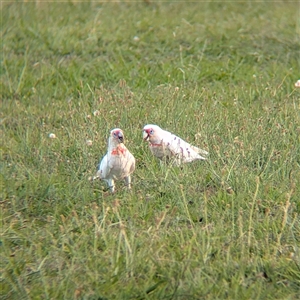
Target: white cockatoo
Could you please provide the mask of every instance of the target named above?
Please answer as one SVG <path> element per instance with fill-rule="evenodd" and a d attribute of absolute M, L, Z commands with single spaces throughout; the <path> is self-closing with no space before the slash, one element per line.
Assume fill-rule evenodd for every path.
<path fill-rule="evenodd" d="M 124 144 L 124 135 L 122 130 L 118 128 L 114 128 L 110 133 L 108 140 L 108 149 L 107 153 L 100 162 L 99 169 L 93 179 L 99 178 L 106 181 L 112 193 L 115 191 L 115 185 L 114 181 L 117 180 L 124 179 L 126 184 L 129 190 L 131 187 L 131 174 L 135 169 L 135 159 L 133 155 L 129 151 Z"/>
<path fill-rule="evenodd" d="M 144 126 L 143 131 L 143 139 L 149 142 L 149 147 L 153 155 L 157 157 L 163 161 L 169 162 L 172 164 L 179 165 L 182 163 L 186 163 L 191 162 L 195 160 L 206 160 L 205 156 L 209 154 L 207 151 L 203 150 L 191 145 L 177 136 L 168 131 L 163 130 L 158 125 L 149 124 Z"/>

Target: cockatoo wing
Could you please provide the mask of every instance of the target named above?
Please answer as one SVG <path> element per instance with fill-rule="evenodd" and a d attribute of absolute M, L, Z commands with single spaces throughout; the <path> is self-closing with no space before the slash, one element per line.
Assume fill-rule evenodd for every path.
<path fill-rule="evenodd" d="M 206 157 L 207 156 L 209 155 L 209 152 L 206 151 L 197 147 L 191 145 L 191 148 L 196 152 L 202 156 Z"/>
<path fill-rule="evenodd" d="M 99 169 L 97 173 L 97 175 L 101 178 L 99 179 L 104 179 L 104 180 L 109 178 L 110 173 L 111 169 L 111 166 L 109 164 L 108 157 L 107 153 L 102 159 L 99 165 Z"/>
<path fill-rule="evenodd" d="M 179 137 L 173 134 L 169 133 L 168 134 L 167 133 L 163 139 L 163 141 L 164 147 L 168 149 L 173 155 L 174 156 L 183 162 L 190 162 L 196 160 L 205 160 L 205 157 L 201 156 L 199 153 L 201 149 L 199 149 L 196 147 L 191 145 Z"/>
<path fill-rule="evenodd" d="M 127 163 L 129 167 L 129 169 L 128 173 L 131 174 L 135 169 L 135 159 L 133 155 L 128 151 L 128 154 Z"/>

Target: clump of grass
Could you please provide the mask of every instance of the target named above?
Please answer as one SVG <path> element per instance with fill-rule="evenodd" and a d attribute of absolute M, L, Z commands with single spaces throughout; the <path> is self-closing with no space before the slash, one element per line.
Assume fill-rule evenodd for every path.
<path fill-rule="evenodd" d="M 1 124 L 2 141 L 1 150 L 1 288 L 4 299 L 36 298 L 115 299 L 125 298 L 148 299 L 226 299 L 297 299 L 300 287 L 299 264 L 299 145 L 299 91 L 293 86 L 299 75 L 298 41 L 295 34 L 297 16 L 294 3 L 279 2 L 273 3 L 153 3 L 144 3 L 11 3 L 2 5 Z M 122 127 L 126 136 L 126 144 L 137 160 L 132 193 L 125 190 L 120 182 L 116 194 L 112 195 L 105 190 L 105 183 L 88 181 L 95 172 L 97 163 L 106 150 L 107 133 L 114 127 Z M 161 167 L 141 139 L 141 128 L 148 123 L 156 123 L 210 152 L 209 160 L 186 165 L 181 168 Z"/>

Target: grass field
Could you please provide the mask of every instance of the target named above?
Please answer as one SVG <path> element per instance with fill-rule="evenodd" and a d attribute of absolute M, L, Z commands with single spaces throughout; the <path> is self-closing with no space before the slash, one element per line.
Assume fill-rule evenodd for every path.
<path fill-rule="evenodd" d="M 300 299 L 300 99 L 300 90 L 293 85 L 300 78 L 299 5 L 298 1 L 251 2 L 203 2 L 79 3 L 75 2 L 51 3 L 37 2 L 2 2 L 1 11 L 1 220 L 1 299 L 294 299 Z M 136 158 L 137 166 L 133 176 L 133 190 L 128 192 L 121 181 L 117 183 L 117 192 L 111 196 L 104 182 L 90 182 L 89 177 L 95 175 L 97 164 L 106 151 L 108 133 L 114 126 L 124 129 L 127 146 Z M 157 124 L 210 153 L 209 160 L 172 168 L 160 165 L 143 141 L 141 128 L 148 123 Z M 48 138 L 52 132 L 57 138 Z"/>

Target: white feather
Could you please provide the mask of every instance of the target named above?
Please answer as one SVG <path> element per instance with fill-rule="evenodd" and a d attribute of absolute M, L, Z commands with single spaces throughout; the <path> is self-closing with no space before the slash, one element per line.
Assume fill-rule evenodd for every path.
<path fill-rule="evenodd" d="M 206 160 L 205 156 L 209 154 L 207 151 L 203 150 L 191 145 L 179 137 L 175 135 L 168 131 L 163 130 L 158 125 L 149 124 L 143 127 L 143 138 L 149 142 L 149 147 L 152 153 L 161 160 L 179 165 L 182 163 L 186 163 L 191 162 L 195 160 Z"/>

